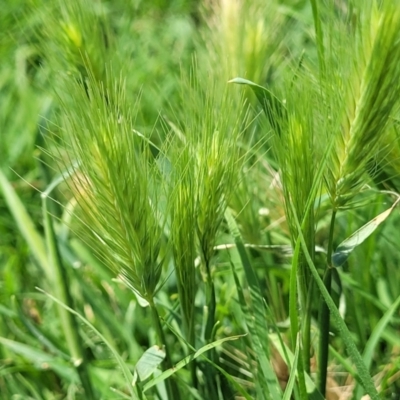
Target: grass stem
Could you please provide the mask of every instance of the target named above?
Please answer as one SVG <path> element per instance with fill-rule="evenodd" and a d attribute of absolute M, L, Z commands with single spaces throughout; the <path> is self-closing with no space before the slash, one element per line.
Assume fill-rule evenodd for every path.
<path fill-rule="evenodd" d="M 325 397 L 328 365 L 329 345 L 330 312 L 326 302 L 322 300 L 320 309 L 319 326 L 320 330 L 319 335 L 319 361 L 318 365 L 319 375 L 319 389 L 322 395 Z M 331 291 L 332 277 L 332 261 L 331 261 L 333 249 L 333 239 L 336 216 L 337 211 L 333 209 L 331 218 L 327 257 L 327 266 L 323 279 L 325 287 L 330 296 Z"/>
<path fill-rule="evenodd" d="M 152 316 L 153 324 L 155 328 L 160 344 L 164 346 L 166 356 L 163 363 L 165 369 L 173 368 L 173 365 L 170 351 L 169 350 L 166 339 L 163 329 L 158 311 L 155 304 L 153 300 L 149 301 Z M 165 382 L 167 392 L 169 400 L 177 400 L 181 399 L 178 386 L 173 379 L 167 379 Z"/>
<path fill-rule="evenodd" d="M 310 278 L 309 289 L 307 295 L 306 307 L 306 311 L 304 320 L 303 331 L 303 342 L 304 364 L 305 372 L 310 373 L 311 344 L 311 317 L 314 288 L 314 280 Z"/>

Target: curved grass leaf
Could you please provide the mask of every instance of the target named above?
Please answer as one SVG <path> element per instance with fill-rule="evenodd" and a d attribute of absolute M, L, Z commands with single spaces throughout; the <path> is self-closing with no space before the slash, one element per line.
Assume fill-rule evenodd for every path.
<path fill-rule="evenodd" d="M 248 85 L 252 89 L 255 94 L 265 113 L 271 125 L 276 131 L 280 136 L 281 130 L 279 124 L 281 119 L 282 120 L 286 113 L 286 109 L 282 101 L 277 98 L 270 90 L 251 81 L 238 77 L 227 82 L 232 83 Z"/>
<path fill-rule="evenodd" d="M 332 257 L 332 262 L 335 267 L 339 267 L 343 265 L 347 260 L 352 251 L 359 245 L 365 241 L 379 226 L 383 222 L 387 219 L 400 200 L 400 196 L 391 207 L 387 210 L 377 216 L 370 221 L 351 235 L 340 244 L 336 250 Z"/>
<path fill-rule="evenodd" d="M 165 371 L 160 375 L 154 378 L 144 385 L 143 392 L 145 392 L 152 387 L 163 381 L 168 378 L 181 369 L 200 356 L 204 353 L 218 346 L 227 341 L 237 340 L 245 335 L 236 335 L 238 336 L 233 336 L 217 340 L 204 346 L 198 350 L 194 353 L 186 357 L 179 362 L 173 367 Z"/>

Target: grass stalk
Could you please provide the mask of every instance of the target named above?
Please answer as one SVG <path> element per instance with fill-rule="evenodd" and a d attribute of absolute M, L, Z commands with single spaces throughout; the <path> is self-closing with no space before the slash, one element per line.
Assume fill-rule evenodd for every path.
<path fill-rule="evenodd" d="M 308 291 L 307 295 L 306 308 L 306 312 L 304 317 L 303 326 L 303 335 L 302 339 L 304 358 L 304 366 L 305 370 L 308 374 L 310 373 L 311 349 L 312 348 L 311 341 L 311 330 L 312 308 L 312 304 L 314 296 L 314 280 L 310 279 Z"/>
<path fill-rule="evenodd" d="M 164 347 L 165 352 L 164 369 L 169 369 L 173 367 L 173 364 L 171 356 L 171 352 L 168 345 L 163 329 L 158 311 L 156 306 L 153 300 L 149 300 L 149 305 L 151 310 L 153 325 L 156 330 L 157 335 L 160 345 Z M 173 379 L 166 379 L 165 384 L 168 396 L 168 399 L 173 400 L 177 399 L 178 400 L 181 398 L 178 386 Z"/>
<path fill-rule="evenodd" d="M 206 324 L 205 334 L 205 338 L 206 342 L 210 342 L 213 340 L 212 333 L 213 335 L 213 330 L 215 323 L 216 299 L 215 289 L 211 273 L 209 260 L 205 260 L 206 280 L 206 302 L 208 310 L 208 314 Z"/>
<path fill-rule="evenodd" d="M 204 257 L 204 263 L 206 275 L 205 290 L 206 296 L 207 314 L 206 327 L 205 325 L 204 337 L 206 344 L 210 343 L 213 341 L 215 321 L 216 307 L 216 296 L 215 289 L 212 277 L 210 262 L 208 258 Z M 208 393 L 213 398 L 218 398 L 218 386 L 214 367 L 210 365 L 206 365 L 205 373 L 207 381 Z M 209 356 L 210 360 L 215 363 L 216 361 L 216 354 L 215 349 L 211 349 Z"/>
<path fill-rule="evenodd" d="M 318 366 L 319 376 L 318 380 L 319 384 L 319 389 L 323 396 L 325 396 L 326 388 L 327 375 L 329 352 L 330 311 L 326 301 L 322 300 L 320 309 L 319 324 L 319 350 L 318 357 L 319 361 Z M 331 294 L 332 276 L 332 267 L 333 269 L 331 258 L 332 258 L 334 229 L 337 211 L 333 210 L 331 216 L 327 256 L 327 268 L 326 268 L 323 281 L 326 289 L 329 295 Z"/>

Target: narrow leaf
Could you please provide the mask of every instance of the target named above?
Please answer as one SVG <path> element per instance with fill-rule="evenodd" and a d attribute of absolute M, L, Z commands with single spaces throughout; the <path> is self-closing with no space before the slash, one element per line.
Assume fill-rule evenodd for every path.
<path fill-rule="evenodd" d="M 296 368 L 295 363 L 296 363 L 295 356 L 287 345 L 280 340 L 278 334 L 274 333 L 269 335 L 269 339 L 280 355 L 284 360 L 287 358 L 289 362 L 288 363 L 288 367 L 290 367 L 291 371 L 295 371 Z M 304 373 L 306 389 L 308 395 L 308 399 L 313 400 L 323 400 L 323 396 L 321 394 L 318 390 L 314 382 L 308 373 Z M 296 351 L 297 353 L 297 346 Z"/>
<path fill-rule="evenodd" d="M 291 368 L 290 376 L 284 393 L 283 396 L 282 400 L 290 400 L 293 392 L 296 375 L 296 372 L 299 355 L 300 345 L 299 340 L 299 336 L 298 334 L 296 348 L 293 362 Z"/>

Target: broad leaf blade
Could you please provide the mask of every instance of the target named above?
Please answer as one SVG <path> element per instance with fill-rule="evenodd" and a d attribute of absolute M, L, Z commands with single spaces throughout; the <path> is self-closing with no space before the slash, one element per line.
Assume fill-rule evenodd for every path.
<path fill-rule="evenodd" d="M 164 350 L 158 346 L 154 345 L 145 351 L 138 361 L 136 365 L 136 370 L 141 381 L 143 381 L 150 377 L 157 368 L 162 362 L 165 358 L 166 354 Z"/>

